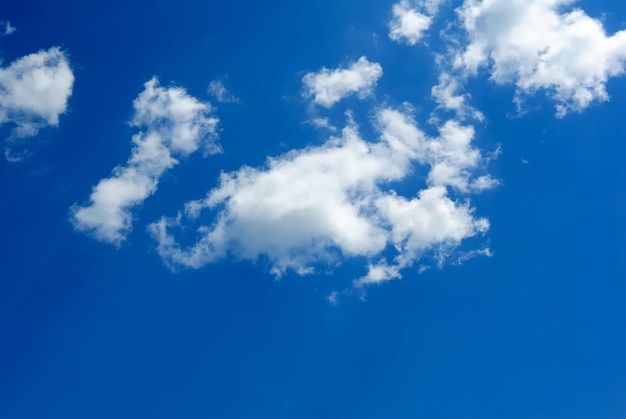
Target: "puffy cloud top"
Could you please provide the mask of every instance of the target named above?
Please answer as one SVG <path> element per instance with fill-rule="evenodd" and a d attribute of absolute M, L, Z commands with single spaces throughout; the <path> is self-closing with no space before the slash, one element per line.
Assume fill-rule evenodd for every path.
<path fill-rule="evenodd" d="M 90 202 L 88 206 L 73 205 L 71 212 L 71 219 L 77 230 L 87 232 L 102 241 L 117 244 L 121 243 L 132 229 L 132 216 L 131 209 L 156 192 L 159 179 L 165 171 L 179 163 L 174 156 L 185 157 L 204 146 L 208 153 L 218 153 L 222 149 L 214 142 L 218 119 L 211 114 L 212 108 L 210 104 L 202 102 L 191 96 L 181 87 L 160 87 L 157 79 L 153 78 L 145 84 L 145 89 L 134 101 L 134 115 L 130 124 L 143 130 L 132 138 L 133 147 L 130 158 L 125 165 L 114 167 L 112 176 L 101 180 L 90 195 Z"/>
<path fill-rule="evenodd" d="M 362 98 L 370 95 L 378 80 L 383 74 L 383 70 L 381 64 L 369 62 L 365 56 L 353 63 L 347 68 L 330 69 L 322 68 L 319 72 L 306 74 L 303 79 L 303 83 L 305 87 L 305 95 L 312 98 L 315 104 L 330 108 L 344 98 L 355 94 Z"/>
<path fill-rule="evenodd" d="M 8 67 L 0 68 L 0 123 L 15 123 L 12 136 L 17 139 L 36 135 L 41 128 L 48 126 L 58 126 L 60 115 L 66 112 L 68 100 L 72 93 L 74 78 L 67 56 L 63 51 L 56 47 L 25 56 L 11 63 Z"/>
<path fill-rule="evenodd" d="M 570 111 L 582 111 L 594 101 L 607 101 L 606 84 L 609 78 L 623 74 L 626 55 L 626 29 L 608 36 L 601 22 L 588 16 L 585 12 L 579 9 L 563 12 L 563 7 L 573 4 L 574 0 L 466 0 L 458 12 L 461 22 L 469 37 L 469 43 L 456 57 L 455 66 L 473 74 L 481 67 L 486 68 L 496 83 L 514 83 L 518 90 L 518 95 L 531 94 L 539 90 L 545 90 L 557 103 L 557 116 L 563 116 Z"/>

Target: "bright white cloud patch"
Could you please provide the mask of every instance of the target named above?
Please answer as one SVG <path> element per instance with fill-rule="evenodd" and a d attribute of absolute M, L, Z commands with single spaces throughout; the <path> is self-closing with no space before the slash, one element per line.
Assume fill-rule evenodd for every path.
<path fill-rule="evenodd" d="M 0 124 L 10 123 L 14 125 L 11 136 L 12 140 L 36 135 L 40 129 L 49 126 L 58 126 L 60 115 L 66 112 L 68 99 L 71 95 L 74 81 L 74 76 L 67 57 L 58 47 L 25 56 L 15 61 L 6 67 L 0 68 Z M 12 154 L 9 148 L 4 154 Z"/>
<path fill-rule="evenodd" d="M 392 11 L 393 17 L 389 25 L 389 38 L 397 42 L 404 42 L 409 45 L 415 45 L 421 39 L 425 32 L 430 26 L 432 22 L 432 18 L 412 7 L 408 0 L 404 0 L 394 5 Z"/>
<path fill-rule="evenodd" d="M 581 111 L 594 101 L 608 101 L 606 86 L 607 79 L 623 74 L 626 55 L 626 29 L 608 36 L 601 22 L 590 17 L 578 8 L 565 12 L 564 7 L 571 5 L 576 0 L 466 0 L 458 12 L 461 22 L 469 37 L 469 45 L 458 54 L 455 61 L 455 67 L 475 75 L 480 67 L 487 68 L 496 84 L 515 83 L 519 95 L 530 94 L 543 89 L 557 102 L 557 116 L 563 116 L 570 111 Z"/>
<path fill-rule="evenodd" d="M 210 104 L 202 102 L 188 94 L 182 87 L 160 87 L 157 79 L 153 78 L 145 84 L 145 89 L 134 101 L 134 115 L 130 124 L 142 130 L 132 138 L 133 146 L 131 156 L 125 165 L 119 166 L 114 169 L 111 177 L 101 180 L 91 193 L 89 206 L 74 205 L 71 210 L 71 219 L 77 230 L 90 233 L 99 240 L 115 244 L 121 243 L 132 229 L 132 208 L 140 204 L 157 190 L 158 181 L 164 172 L 178 163 L 175 157 L 185 157 L 204 146 L 208 153 L 218 153 L 222 149 L 214 142 L 218 119 L 211 114 L 212 108 Z"/>
<path fill-rule="evenodd" d="M 163 218 L 150 226 L 149 230 L 157 241 L 159 253 L 169 265 L 197 268 L 231 255 L 238 259 L 253 260 L 265 255 L 273 265 L 273 273 L 280 275 L 289 270 L 302 274 L 311 273 L 317 263 L 334 264 L 341 257 L 364 257 L 378 260 L 371 266 L 370 273 L 359 284 L 392 279 L 400 276 L 400 270 L 411 265 L 423 253 L 460 244 L 462 240 L 488 230 L 488 220 L 475 217 L 468 203 L 457 201 L 448 196 L 448 187 L 463 191 L 471 189 L 475 179 L 469 168 L 477 168 L 481 160 L 480 153 L 469 145 L 474 129 L 451 122 L 445 124 L 437 138 L 430 138 L 417 127 L 412 117 L 393 109 L 382 109 L 377 113 L 376 124 L 381 134 L 378 142 L 364 142 L 355 126 L 349 124 L 338 137 L 331 137 L 324 145 L 292 151 L 277 158 L 269 158 L 265 168 L 243 167 L 236 172 L 222 174 L 219 185 L 210 191 L 205 199 L 189 202 L 176 218 Z M 389 183 L 402 180 L 411 173 L 415 163 L 430 166 L 431 170 L 423 189 L 412 197 L 401 197 L 390 189 Z M 186 249 L 178 243 L 170 230 L 200 218 L 202 210 L 217 210 L 217 216 L 213 223 L 199 228 L 197 242 Z M 378 261 L 384 252 L 392 248 L 398 253 L 395 261 L 384 270 Z"/>
<path fill-rule="evenodd" d="M 383 70 L 380 64 L 370 62 L 363 56 L 357 61 L 353 63 L 347 68 L 332 69 L 322 68 L 318 73 L 309 73 L 304 76 L 302 80 L 305 88 L 305 96 L 312 97 L 315 104 L 329 108 L 344 98 L 356 94 L 360 98 L 364 98 L 371 94 L 378 80 L 383 75 Z"/>
<path fill-rule="evenodd" d="M 430 188 L 420 191 L 418 197 L 411 199 L 399 197 L 394 194 L 387 194 L 376 201 L 377 209 L 391 227 L 390 240 L 398 252 L 394 265 L 390 266 L 386 260 L 369 266 L 368 273 L 357 281 L 357 285 L 377 283 L 399 278 L 401 269 L 413 265 L 425 252 L 433 249 L 442 252 L 459 245 L 462 240 L 486 232 L 489 228 L 489 222 L 484 218 L 476 219 L 469 205 L 456 202 L 448 197 L 446 188 L 442 186 L 431 186 Z"/>
<path fill-rule="evenodd" d="M 218 102 L 223 103 L 240 103 L 240 99 L 238 98 L 231 92 L 226 88 L 222 81 L 218 80 L 215 80 L 210 82 L 208 89 L 208 93 L 215 97 Z"/>
<path fill-rule="evenodd" d="M 387 109 L 379 112 L 378 119 L 381 129 L 383 139 L 397 149 L 401 150 L 403 154 L 414 159 L 419 163 L 430 165 L 430 171 L 428 177 L 429 184 L 436 186 L 450 186 L 460 191 L 480 190 L 492 188 L 497 183 L 487 175 L 473 179 L 474 172 L 483 159 L 479 150 L 472 148 L 471 143 L 475 134 L 473 126 L 462 126 L 459 122 L 452 120 L 448 121 L 439 128 L 439 137 L 435 139 L 427 139 L 424 135 L 416 126 L 414 121 L 404 114 Z"/>

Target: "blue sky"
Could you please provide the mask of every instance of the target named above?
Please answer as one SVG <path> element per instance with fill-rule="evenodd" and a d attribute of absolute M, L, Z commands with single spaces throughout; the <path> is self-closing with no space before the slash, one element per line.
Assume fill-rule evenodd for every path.
<path fill-rule="evenodd" d="M 626 5 L 609 0 L 442 0 L 276 2 L 105 2 L 22 0 L 0 8 L 0 128 L 4 157 L 0 162 L 0 417 L 5 418 L 504 418 L 626 418 L 626 305 L 626 177 L 623 112 L 626 106 Z"/>

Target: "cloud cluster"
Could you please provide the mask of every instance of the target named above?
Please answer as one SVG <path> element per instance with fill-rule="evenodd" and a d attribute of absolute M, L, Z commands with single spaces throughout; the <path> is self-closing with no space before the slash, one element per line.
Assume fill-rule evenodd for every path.
<path fill-rule="evenodd" d="M 296 150 L 275 158 L 269 158 L 264 168 L 243 167 L 235 172 L 222 174 L 218 187 L 208 191 L 207 198 L 187 203 L 183 212 L 172 218 L 165 217 L 148 228 L 158 243 L 158 252 L 168 264 L 196 268 L 229 256 L 245 260 L 255 260 L 264 255 L 271 262 L 273 274 L 281 275 L 288 270 L 301 274 L 311 273 L 318 263 L 334 265 L 342 258 L 361 257 L 378 260 L 370 268 L 370 272 L 359 284 L 384 281 L 400 276 L 399 271 L 409 266 L 425 252 L 457 245 L 464 239 L 486 231 L 489 225 L 486 219 L 475 217 L 468 203 L 454 200 L 448 194 L 448 187 L 465 192 L 477 185 L 472 169 L 478 169 L 482 160 L 481 154 L 470 146 L 474 131 L 453 121 L 446 123 L 436 138 L 431 138 L 419 129 L 411 116 L 394 109 L 387 108 L 377 111 L 375 124 L 380 133 L 379 141 L 369 142 L 362 139 L 356 126 L 351 122 L 342 131 L 340 136 L 332 137 L 323 145 Z M 204 210 L 217 211 L 217 218 L 211 223 L 197 229 L 198 241 L 186 249 L 178 243 L 171 230 L 192 221 L 198 221 Z M 423 189 L 416 191 L 416 195 L 408 198 L 397 195 L 390 185 L 407 177 L 417 165 L 425 165 L 431 168 Z M 389 248 L 394 248 L 398 255 L 385 272 L 380 268 L 388 263 L 378 261 Z"/>
<path fill-rule="evenodd" d="M 371 115 L 377 138 L 365 139 L 349 111 L 346 127 L 339 131 L 328 117 L 320 117 L 315 106 L 308 109 L 314 115 L 307 123 L 334 133 L 324 144 L 293 150 L 277 157 L 269 157 L 263 167 L 242 166 L 239 170 L 221 174 L 218 184 L 201 199 L 188 202 L 176 216 L 162 218 L 148 226 L 162 258 L 168 266 L 198 268 L 225 258 L 254 261 L 265 257 L 277 277 L 289 271 L 306 276 L 321 267 L 334 266 L 349 258 L 360 258 L 367 266 L 363 276 L 354 280 L 356 288 L 402 277 L 402 271 L 415 265 L 427 254 L 441 260 L 468 239 L 488 232 L 489 220 L 476 215 L 469 196 L 499 185 L 485 170 L 488 159 L 473 144 L 475 129 L 471 124 L 486 118 L 470 104 L 471 96 L 464 90 L 467 78 L 479 75 L 482 69 L 498 84 L 513 83 L 517 89 L 516 100 L 543 90 L 557 102 L 557 116 L 582 110 L 595 101 L 607 100 L 606 84 L 609 78 L 623 74 L 626 55 L 626 30 L 608 37 L 601 22 L 570 6 L 576 0 L 464 0 L 456 10 L 458 23 L 447 27 L 463 30 L 443 37 L 448 47 L 435 57 L 441 73 L 430 94 L 437 105 L 428 122 L 436 128 L 436 134 L 429 134 L 416 123 L 409 104 L 402 110 L 388 106 L 377 107 Z M 192 97 L 179 87 L 162 88 L 153 78 L 136 100 L 133 125 L 143 130 L 133 137 L 133 151 L 126 165 L 116 167 L 111 177 L 101 180 L 92 192 L 89 205 L 72 207 L 72 220 L 78 230 L 87 231 L 100 240 L 120 244 L 132 228 L 132 209 L 154 193 L 162 174 L 204 144 L 210 153 L 221 150 L 214 142 L 217 122 L 210 105 Z M 303 78 L 303 95 L 314 105 L 330 108 L 351 95 L 362 99 L 372 94 L 383 73 L 382 66 L 363 57 L 343 67 L 308 73 Z M 388 36 L 393 41 L 416 45 L 430 26 L 444 0 L 401 0 L 393 6 Z M 239 102 L 220 81 L 212 81 L 208 91 L 220 102 Z M 458 263 L 478 255 L 492 255 L 488 247 L 460 254 Z M 403 196 L 395 190 L 415 174 L 413 192 Z M 177 232 L 196 232 L 193 241 L 187 245 Z M 328 297 L 336 302 L 337 292 Z"/>
<path fill-rule="evenodd" d="M 378 80 L 383 74 L 383 70 L 381 64 L 369 62 L 364 55 L 347 68 L 330 69 L 324 68 L 317 72 L 306 74 L 302 79 L 305 89 L 304 96 L 313 98 L 313 103 L 327 108 L 331 107 L 341 100 L 349 96 L 356 94 L 360 98 L 364 98 L 371 94 Z"/>
<path fill-rule="evenodd" d="M 475 75 L 480 68 L 485 68 L 493 81 L 499 84 L 512 83 L 516 85 L 519 99 L 543 89 L 556 101 L 557 116 L 561 117 L 572 111 L 581 111 L 595 101 L 607 101 L 606 84 L 609 78 L 623 74 L 626 55 L 626 29 L 608 37 L 601 21 L 592 18 L 579 8 L 563 12 L 564 7 L 571 5 L 576 0 L 466 0 L 457 11 L 461 25 L 467 33 L 470 41 L 455 56 L 454 67 Z"/>
<path fill-rule="evenodd" d="M 217 153 L 222 150 L 215 142 L 218 119 L 212 115 L 211 104 L 202 102 L 188 94 L 182 87 L 160 87 L 158 79 L 154 78 L 145 83 L 145 90 L 134 100 L 134 115 L 130 124 L 142 130 L 132 138 L 133 149 L 126 164 L 114 168 L 111 177 L 103 179 L 94 187 L 87 206 L 74 205 L 71 210 L 71 219 L 77 230 L 90 233 L 98 240 L 115 244 L 120 244 L 132 229 L 132 208 L 140 204 L 157 190 L 158 181 L 164 172 L 176 165 L 179 161 L 174 157 L 186 157 L 203 146 L 208 153 Z"/>
<path fill-rule="evenodd" d="M 69 64 L 69 60 L 64 52 L 56 47 L 22 57 L 5 67 L 0 68 L 0 124 L 12 123 L 14 127 L 12 131 L 11 140 L 34 136 L 43 128 L 49 126 L 58 126 L 60 115 L 66 112 L 68 100 L 72 93 L 74 81 L 74 76 Z M 8 146 L 6 154 L 10 155 L 10 147 Z"/>

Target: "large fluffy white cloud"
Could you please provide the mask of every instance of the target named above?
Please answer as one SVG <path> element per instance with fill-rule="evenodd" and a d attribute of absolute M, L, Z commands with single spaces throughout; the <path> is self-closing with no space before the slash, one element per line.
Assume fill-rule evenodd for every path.
<path fill-rule="evenodd" d="M 400 270 L 411 265 L 422 253 L 459 244 L 462 240 L 488 230 L 488 220 L 475 217 L 468 203 L 450 198 L 448 188 L 462 192 L 473 188 L 482 157 L 469 143 L 474 135 L 473 129 L 451 122 L 445 124 L 436 138 L 431 138 L 419 129 L 411 116 L 394 109 L 381 109 L 377 112 L 375 124 L 380 133 L 379 141 L 369 142 L 362 139 L 356 126 L 352 122 L 345 127 L 340 136 L 332 137 L 323 145 L 296 150 L 275 158 L 269 158 L 264 168 L 243 167 L 234 173 L 223 173 L 218 186 L 209 191 L 206 198 L 188 203 L 177 217 L 164 218 L 148 227 L 158 244 L 158 252 L 169 265 L 197 268 L 229 256 L 250 261 L 266 256 L 278 276 L 289 270 L 302 274 L 311 273 L 318 263 L 333 264 L 345 257 L 364 257 L 375 261 L 359 284 L 384 281 L 400 276 Z M 422 189 L 416 188 L 415 196 L 403 197 L 391 190 L 390 183 L 402 180 L 413 171 L 414 165 L 425 165 L 431 169 Z M 203 212 L 216 212 L 216 218 L 197 229 L 197 242 L 187 247 L 181 246 L 171 230 L 201 220 Z M 396 248 L 397 257 L 389 264 L 380 261 L 384 252 Z"/>
<path fill-rule="evenodd" d="M 370 95 L 378 80 L 383 75 L 383 70 L 380 64 L 370 62 L 363 56 L 346 68 L 329 69 L 323 68 L 319 71 L 315 73 L 308 73 L 303 78 L 303 82 L 305 89 L 304 96 L 312 97 L 315 104 L 329 108 L 344 98 L 355 94 L 362 98 Z"/>
<path fill-rule="evenodd" d="M 589 16 L 583 10 L 570 8 L 576 0 L 466 0 L 457 11 L 462 25 L 469 37 L 469 44 L 457 54 L 454 67 L 475 75 L 481 67 L 488 70 L 492 80 L 499 84 L 512 83 L 516 84 L 519 100 L 523 95 L 545 90 L 557 103 L 557 116 L 563 116 L 570 111 L 581 111 L 594 101 L 607 101 L 606 84 L 609 78 L 620 75 L 624 72 L 624 61 L 626 57 L 626 29 L 609 36 L 600 21 Z"/>
<path fill-rule="evenodd" d="M 71 219 L 77 230 L 88 232 L 101 241 L 118 244 L 124 240 L 132 227 L 132 208 L 141 203 L 157 190 L 158 181 L 164 172 L 178 163 L 177 157 L 186 157 L 203 146 L 208 153 L 217 153 L 222 150 L 215 142 L 218 119 L 212 115 L 212 106 L 208 103 L 202 102 L 188 94 L 182 87 L 161 87 L 157 79 L 153 78 L 145 84 L 145 89 L 134 101 L 134 115 L 130 124 L 142 130 L 132 138 L 133 149 L 126 164 L 114 168 L 111 177 L 103 179 L 94 187 L 87 206 L 74 205 L 71 210 Z"/>
<path fill-rule="evenodd" d="M 74 76 L 69 64 L 69 60 L 63 51 L 56 47 L 22 57 L 13 62 L 9 66 L 0 68 L 0 124 L 13 123 L 14 127 L 11 134 L 12 140 L 36 135 L 41 128 L 48 126 L 58 126 L 60 115 L 66 112 L 68 99 L 71 95 L 74 82 Z"/>

